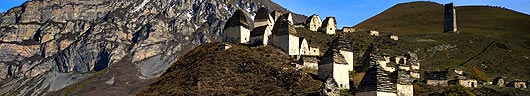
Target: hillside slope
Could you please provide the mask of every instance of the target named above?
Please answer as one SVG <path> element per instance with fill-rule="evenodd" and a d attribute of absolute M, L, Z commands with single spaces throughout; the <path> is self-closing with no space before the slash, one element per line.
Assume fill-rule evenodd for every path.
<path fill-rule="evenodd" d="M 515 79 L 530 80 L 530 67 L 525 67 L 530 65 L 530 15 L 503 8 L 486 6 L 456 6 L 458 34 L 442 32 L 443 24 L 443 5 L 432 2 L 410 2 L 398 4 L 375 16 L 353 27 L 363 30 L 377 30 L 397 34 L 399 37 L 398 46 L 411 51 L 417 52 L 421 58 L 422 69 L 427 70 L 445 70 L 457 68 L 463 69 L 469 72 L 469 77 L 481 80 L 489 80 L 492 78 L 500 76 L 507 76 L 509 81 Z M 487 74 L 479 74 L 483 72 Z"/>
<path fill-rule="evenodd" d="M 233 47 L 227 50 L 217 50 L 220 48 L 218 42 L 202 45 L 191 51 L 170 67 L 167 71 L 145 90 L 139 94 L 152 96 L 153 95 L 236 95 L 234 94 L 245 95 L 305 95 L 318 93 L 321 82 L 312 78 L 309 74 L 300 72 L 294 69 L 290 65 L 291 59 L 281 50 L 269 46 L 261 47 L 252 47 L 237 45 L 233 45 Z"/>

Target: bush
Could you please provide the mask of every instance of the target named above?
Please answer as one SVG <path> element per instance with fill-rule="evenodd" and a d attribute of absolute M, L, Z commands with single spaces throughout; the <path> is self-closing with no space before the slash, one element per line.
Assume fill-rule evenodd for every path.
<path fill-rule="evenodd" d="M 469 68 L 470 76 L 468 77 L 474 78 L 478 80 L 485 81 L 489 81 L 490 78 L 489 77 L 482 69 L 478 68 L 473 66 L 474 67 Z"/>
<path fill-rule="evenodd" d="M 351 92 L 347 89 L 344 89 L 340 90 L 340 96 L 353 96 L 353 94 L 351 94 Z"/>
<path fill-rule="evenodd" d="M 453 85 L 449 86 L 448 90 L 447 88 L 445 92 L 443 92 L 443 95 L 448 96 L 475 96 L 475 94 L 474 94 L 468 89 L 463 86 L 459 85 Z"/>

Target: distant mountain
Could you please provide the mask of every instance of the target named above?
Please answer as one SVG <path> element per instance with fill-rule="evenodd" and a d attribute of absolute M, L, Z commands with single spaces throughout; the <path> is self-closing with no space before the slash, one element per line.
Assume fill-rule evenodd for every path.
<path fill-rule="evenodd" d="M 34 0 L 13 8 L 0 16 L 0 87 L 0 95 L 39 95 L 50 94 L 55 91 L 60 91 L 52 94 L 103 95 L 117 95 L 134 94 L 150 83 L 151 78 L 156 78 L 180 57 L 197 46 L 206 43 L 219 41 L 222 34 L 222 29 L 226 21 L 236 9 L 241 8 L 253 14 L 260 7 L 266 7 L 283 12 L 290 12 L 269 0 L 145 0 L 100 0 L 78 1 L 56 1 Z M 294 14 L 295 23 L 305 21 L 305 16 Z"/>

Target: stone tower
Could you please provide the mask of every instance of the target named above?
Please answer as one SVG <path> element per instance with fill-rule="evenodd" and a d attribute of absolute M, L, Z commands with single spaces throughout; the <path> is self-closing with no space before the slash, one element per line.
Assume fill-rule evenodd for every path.
<path fill-rule="evenodd" d="M 444 15 L 444 32 L 453 32 L 457 33 L 458 31 L 457 32 L 456 16 L 456 11 L 454 7 L 453 3 L 447 3 L 449 4 L 445 4 Z"/>
<path fill-rule="evenodd" d="M 337 25 L 335 17 L 332 17 L 328 16 L 322 23 L 322 24 L 319 30 L 323 32 L 325 32 L 325 33 L 330 35 L 335 34 L 337 26 Z"/>
<path fill-rule="evenodd" d="M 242 10 L 239 9 L 234 12 L 234 13 L 227 21 L 223 29 L 224 35 L 223 33 L 224 40 L 225 42 L 240 43 L 247 44 L 249 43 L 250 35 L 250 31 L 252 27 L 253 29 L 253 21 L 250 17 L 249 14 Z"/>
<path fill-rule="evenodd" d="M 312 31 L 318 31 L 318 28 L 321 26 L 322 22 L 319 16 L 319 15 L 314 14 L 310 16 L 310 18 L 309 16 L 305 22 L 306 23 L 306 27 L 310 29 Z"/>

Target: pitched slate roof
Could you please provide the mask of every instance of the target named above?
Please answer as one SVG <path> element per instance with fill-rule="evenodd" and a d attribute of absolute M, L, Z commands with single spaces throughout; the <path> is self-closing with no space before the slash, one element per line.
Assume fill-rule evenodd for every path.
<path fill-rule="evenodd" d="M 298 34 L 298 33 L 295 29 L 294 25 L 290 22 L 285 19 L 278 19 L 276 22 L 272 31 L 272 35 L 277 35 L 275 36 L 289 34 L 297 36 Z"/>
<path fill-rule="evenodd" d="M 255 22 L 262 21 L 267 21 L 269 18 L 269 10 L 267 8 L 263 7 L 261 7 L 261 9 L 260 7 L 256 13 L 256 15 L 254 19 Z"/>
<path fill-rule="evenodd" d="M 398 70 L 396 76 L 397 74 L 397 83 L 400 84 L 412 84 L 414 80 L 415 79 L 412 79 L 408 71 L 402 70 Z"/>
<path fill-rule="evenodd" d="M 334 63 L 343 64 L 347 64 L 347 62 L 345 58 L 340 52 L 339 50 L 332 48 L 330 48 L 324 55 L 321 62 L 322 62 L 322 63 L 318 65 L 329 64 Z"/>
<path fill-rule="evenodd" d="M 335 37 L 331 43 L 331 47 L 338 48 L 336 49 L 347 51 L 353 51 L 353 43 L 348 40 L 342 35 L 337 35 L 339 36 Z"/>
<path fill-rule="evenodd" d="M 301 56 L 300 60 L 301 62 L 305 62 L 318 63 L 319 62 L 318 57 L 314 56 Z"/>
<path fill-rule="evenodd" d="M 225 29 L 229 27 L 240 26 L 242 26 L 246 28 L 251 29 L 252 27 L 253 22 L 248 14 L 244 11 L 240 9 L 236 10 L 232 16 L 228 19 L 224 27 Z"/>
<path fill-rule="evenodd" d="M 381 66 L 373 66 L 368 70 L 361 81 L 361 82 L 358 88 L 357 87 L 358 92 L 376 91 L 381 92 L 388 92 L 397 93 L 397 89 L 391 81 L 391 79 L 389 76 L 389 74 L 384 71 Z"/>
<path fill-rule="evenodd" d="M 276 10 L 272 11 L 270 14 L 276 21 L 282 14 L 282 13 Z"/>
<path fill-rule="evenodd" d="M 288 19 L 289 15 L 293 16 L 292 15 L 291 13 L 286 13 L 280 16 L 284 18 L 282 19 Z"/>
<path fill-rule="evenodd" d="M 315 14 L 312 15 L 306 19 L 305 23 L 307 24 L 311 22 L 313 18 L 319 17 L 319 15 Z"/>
<path fill-rule="evenodd" d="M 327 26 L 328 24 L 329 22 L 330 24 L 329 20 L 332 19 L 333 19 L 333 23 L 336 25 L 337 24 L 336 21 L 335 17 L 327 16 L 329 17 L 325 17 L 327 18 L 322 22 L 322 26 Z"/>

